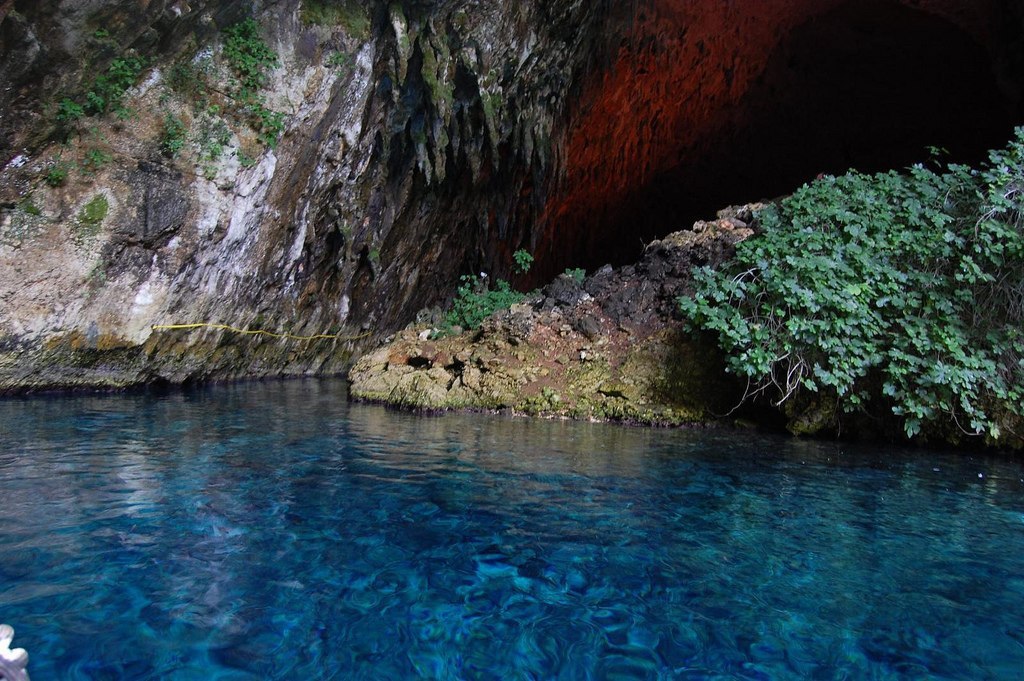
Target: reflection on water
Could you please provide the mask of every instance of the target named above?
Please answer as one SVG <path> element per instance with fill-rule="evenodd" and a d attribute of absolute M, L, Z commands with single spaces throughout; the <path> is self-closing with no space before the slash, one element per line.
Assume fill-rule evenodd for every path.
<path fill-rule="evenodd" d="M 346 403 L 342 383 L 309 381 L 224 387 L 167 395 L 0 400 L 0 619 L 15 625 L 35 678 L 108 679 L 381 678 L 1023 678 L 1024 671 L 1024 466 L 1014 461 L 903 451 L 880 451 L 731 432 L 632 429 L 604 425 L 477 416 L 422 417 Z"/>

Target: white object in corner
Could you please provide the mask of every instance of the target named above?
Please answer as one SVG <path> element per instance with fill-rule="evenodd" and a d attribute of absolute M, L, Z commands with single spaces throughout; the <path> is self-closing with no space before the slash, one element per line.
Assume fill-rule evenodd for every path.
<path fill-rule="evenodd" d="M 29 681 L 29 676 L 26 670 L 28 662 L 28 653 L 23 649 L 19 648 L 11 649 L 10 646 L 14 636 L 14 629 L 7 624 L 0 624 L 0 679 L 7 681 Z"/>

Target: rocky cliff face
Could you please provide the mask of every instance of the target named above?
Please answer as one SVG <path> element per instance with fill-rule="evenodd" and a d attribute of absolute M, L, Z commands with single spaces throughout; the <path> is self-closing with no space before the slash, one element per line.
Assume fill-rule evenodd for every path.
<path fill-rule="evenodd" d="M 509 272 L 511 252 L 522 247 L 538 255 L 537 275 L 546 278 L 568 265 L 592 266 L 639 255 L 643 240 L 685 225 L 699 195 L 718 203 L 726 184 L 767 163 L 770 175 L 792 181 L 820 158 L 774 166 L 786 136 L 766 154 L 753 153 L 761 119 L 782 120 L 812 108 L 795 130 L 831 117 L 851 96 L 841 87 L 807 101 L 789 96 L 820 80 L 864 84 L 876 72 L 842 72 L 874 48 L 884 65 L 898 42 L 918 51 L 935 44 L 951 46 L 924 54 L 921 63 L 967 64 L 957 72 L 974 103 L 940 119 L 940 132 L 959 128 L 968 112 L 980 137 L 1006 135 L 1020 100 L 1020 16 L 1015 4 L 1002 0 L 855 3 L 778 0 L 709 6 L 694 0 L 651 0 L 625 5 L 607 2 L 384 2 L 376 0 L 266 0 L 255 3 L 206 0 L 4 1 L 0 12 L 0 391 L 341 371 L 353 356 L 403 325 L 423 307 L 445 301 L 465 271 Z M 250 15 L 258 21 L 257 39 L 236 29 Z M 251 49 L 258 41 L 277 56 L 263 61 Z M 847 118 L 822 125 L 823 136 L 852 122 Z M 265 65 L 265 75 L 249 83 L 253 63 Z M 183 330 L 153 325 L 220 324 Z M 749 182 L 736 191 L 775 191 Z M 908 128 L 918 109 L 902 107 Z M 222 326 L 277 334 L 242 334 Z"/>
<path fill-rule="evenodd" d="M 518 200 L 522 186 L 547 175 L 555 123 L 584 41 L 601 31 L 580 30 L 602 14 L 578 2 L 556 8 L 511 3 L 473 12 L 463 3 L 328 3 L 266 2 L 256 8 L 266 46 L 278 56 L 257 96 L 261 111 L 280 116 L 281 138 L 270 146 L 263 137 L 276 133 L 242 97 L 242 77 L 224 50 L 225 38 L 243 17 L 238 3 L 67 3 L 7 8 L 3 82 L 5 147 L 0 265 L 0 388 L 124 384 L 135 382 L 340 371 L 356 347 L 364 347 L 440 296 L 466 266 L 501 261 L 512 240 L 522 238 L 535 206 Z M 136 56 L 146 59 L 137 82 L 122 96 L 125 113 L 88 109 L 101 77 Z M 242 334 L 220 328 L 153 330 L 176 322 L 206 322 L 296 336 L 327 335 L 312 341 Z M 85 109 L 67 122 L 67 100 Z"/>

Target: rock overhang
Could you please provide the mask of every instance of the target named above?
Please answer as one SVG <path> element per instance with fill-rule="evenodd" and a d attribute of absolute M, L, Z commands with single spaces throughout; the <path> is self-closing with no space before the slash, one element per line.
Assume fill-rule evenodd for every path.
<path fill-rule="evenodd" d="M 569 105 L 561 167 L 535 229 L 539 270 L 549 276 L 571 262 L 593 266 L 609 260 L 621 263 L 637 255 L 645 242 L 731 203 L 763 199 L 784 194 L 820 173 L 840 173 L 851 167 L 872 172 L 927 160 L 926 146 L 949 148 L 955 160 L 973 160 L 1006 140 L 1021 119 L 1022 82 L 1019 67 L 1024 61 L 1021 10 L 1005 0 L 763 0 L 710 4 L 695 0 L 650 0 L 632 4 L 619 19 L 604 25 L 619 27 L 602 43 L 610 55 L 595 62 L 607 67 L 585 74 L 580 98 Z"/>

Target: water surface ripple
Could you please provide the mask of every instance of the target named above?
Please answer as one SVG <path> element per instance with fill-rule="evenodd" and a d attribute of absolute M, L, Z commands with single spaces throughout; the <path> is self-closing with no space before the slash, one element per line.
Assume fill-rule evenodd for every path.
<path fill-rule="evenodd" d="M 1024 679 L 1024 466 L 1016 460 L 815 443 L 743 433 L 629 429 L 614 426 L 477 416 L 421 417 L 347 403 L 341 382 L 307 381 L 219 387 L 169 394 L 0 400 L 0 620 L 16 627 L 16 644 L 29 649 L 33 679 L 994 679 Z"/>

